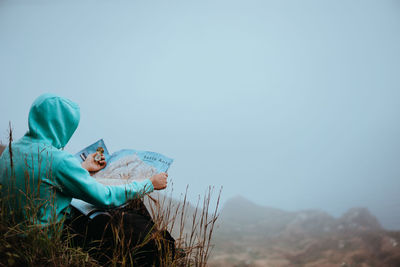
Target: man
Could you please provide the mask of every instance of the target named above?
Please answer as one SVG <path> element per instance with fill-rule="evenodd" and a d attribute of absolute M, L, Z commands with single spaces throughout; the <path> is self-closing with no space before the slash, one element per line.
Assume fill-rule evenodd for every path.
<path fill-rule="evenodd" d="M 77 104 L 67 99 L 51 94 L 43 94 L 34 101 L 30 109 L 28 121 L 29 130 L 20 140 L 11 143 L 10 150 L 8 146 L 0 156 L 0 182 L 3 196 L 13 196 L 7 203 L 9 210 L 22 211 L 22 217 L 32 223 L 48 227 L 63 221 L 63 217 L 70 220 L 71 204 L 71 198 L 81 199 L 98 207 L 109 208 L 119 206 L 126 203 L 130 200 L 140 197 L 155 190 L 165 189 L 167 185 L 167 173 L 161 173 L 142 181 L 119 186 L 104 186 L 91 177 L 89 172 L 95 172 L 105 167 L 104 156 L 100 162 L 95 161 L 92 154 L 81 165 L 73 155 L 62 150 L 77 128 L 80 118 L 80 112 Z"/>

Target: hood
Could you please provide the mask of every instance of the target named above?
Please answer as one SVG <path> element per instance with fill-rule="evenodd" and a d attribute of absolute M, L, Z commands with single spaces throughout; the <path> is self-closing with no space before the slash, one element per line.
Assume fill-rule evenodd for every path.
<path fill-rule="evenodd" d="M 30 109 L 28 121 L 29 125 L 29 130 L 27 135 L 33 138 L 49 143 L 59 149 L 64 147 L 68 142 L 77 128 L 80 120 L 80 110 L 77 104 L 65 98 L 51 94 L 43 94 L 34 101 Z"/>

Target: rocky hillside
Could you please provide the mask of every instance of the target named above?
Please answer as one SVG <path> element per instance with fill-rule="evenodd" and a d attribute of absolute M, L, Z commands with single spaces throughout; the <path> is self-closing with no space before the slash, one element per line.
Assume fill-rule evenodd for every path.
<path fill-rule="evenodd" d="M 384 230 L 377 219 L 365 208 L 352 208 L 339 218 L 335 218 L 324 212 L 316 210 L 310 210 L 295 212 L 289 212 L 257 205 L 241 197 L 237 197 L 227 202 L 221 212 L 221 216 L 219 220 L 219 226 L 214 235 L 215 246 L 214 253 L 210 262 L 212 266 L 341 266 L 400 266 L 400 232 L 392 232 Z"/>

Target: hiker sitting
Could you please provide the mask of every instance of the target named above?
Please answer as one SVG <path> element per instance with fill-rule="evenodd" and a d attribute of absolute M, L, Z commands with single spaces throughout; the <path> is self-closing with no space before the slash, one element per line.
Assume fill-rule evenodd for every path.
<path fill-rule="evenodd" d="M 89 235 L 95 232 L 99 233 L 111 233 L 106 229 L 97 229 L 101 227 L 121 226 L 120 230 L 126 238 L 126 244 L 133 247 L 154 229 L 154 225 L 144 206 L 136 207 L 125 207 L 124 209 L 111 211 L 112 218 L 103 224 L 91 224 L 70 207 L 72 197 L 80 199 L 101 208 L 107 209 L 120 206 L 132 200 L 137 199 L 154 190 L 166 189 L 168 175 L 164 173 L 157 174 L 140 182 L 134 182 L 125 185 L 111 186 L 106 186 L 97 182 L 90 174 L 104 168 L 106 163 L 103 158 L 100 162 L 95 162 L 92 155 L 81 164 L 73 155 L 63 150 L 77 128 L 80 118 L 80 111 L 77 104 L 67 99 L 51 94 L 45 94 L 38 97 L 31 106 L 28 119 L 29 131 L 19 140 L 13 143 L 0 155 L 0 184 L 2 184 L 2 192 L 11 193 L 19 201 L 11 201 L 7 203 L 9 210 L 22 210 L 23 216 L 33 224 L 49 227 L 55 224 L 62 224 L 65 219 L 64 229 L 68 228 L 75 232 Z M 34 203 L 35 213 L 34 216 L 24 208 Z M 109 244 L 113 238 L 104 234 L 104 244 Z M 79 229 L 73 229 L 79 221 Z M 96 238 L 99 236 L 94 234 L 91 238 Z M 108 258 L 111 253 L 104 253 Z M 138 230 L 144 232 L 139 235 Z M 81 233 L 82 228 L 87 229 Z M 151 256 L 145 259 L 150 260 Z M 90 239 L 85 236 L 85 240 Z"/>

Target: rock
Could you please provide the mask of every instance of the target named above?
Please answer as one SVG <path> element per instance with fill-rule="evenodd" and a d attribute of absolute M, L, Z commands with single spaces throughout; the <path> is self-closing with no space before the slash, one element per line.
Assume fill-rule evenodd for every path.
<path fill-rule="evenodd" d="M 375 216 L 371 214 L 367 208 L 353 208 L 349 210 L 340 218 L 339 218 L 338 222 L 342 229 L 349 230 L 381 230 L 382 228 L 378 220 Z"/>

